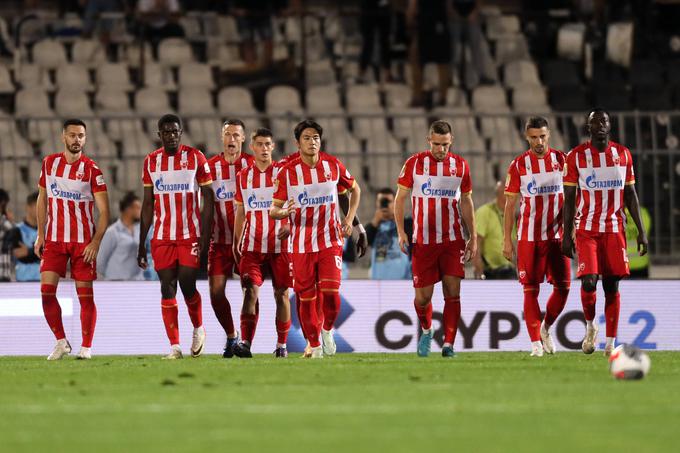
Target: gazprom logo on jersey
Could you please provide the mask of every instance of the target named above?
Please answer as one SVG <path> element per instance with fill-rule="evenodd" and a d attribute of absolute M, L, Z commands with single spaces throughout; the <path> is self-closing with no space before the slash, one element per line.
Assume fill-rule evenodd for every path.
<path fill-rule="evenodd" d="M 162 175 L 155 183 L 155 187 L 158 192 L 171 192 L 188 191 L 190 187 L 188 183 L 171 183 L 165 184 Z"/>
<path fill-rule="evenodd" d="M 539 195 L 557 193 L 561 191 L 561 185 L 554 185 L 538 186 L 536 179 L 532 178 L 531 182 L 527 186 L 527 192 L 532 195 Z"/>
<path fill-rule="evenodd" d="M 248 207 L 252 210 L 264 210 L 269 209 L 272 203 L 272 200 L 259 200 L 258 202 L 256 195 L 252 194 L 247 201 Z"/>
<path fill-rule="evenodd" d="M 235 194 L 233 191 L 228 191 L 223 183 L 216 191 L 216 198 L 220 199 L 221 200 L 229 200 L 234 198 Z"/>
<path fill-rule="evenodd" d="M 421 189 L 424 195 L 428 196 L 437 197 L 445 197 L 454 198 L 456 195 L 456 190 L 448 189 L 441 189 L 432 187 L 432 180 L 431 177 L 428 181 L 421 186 Z"/>
<path fill-rule="evenodd" d="M 309 197 L 308 193 L 306 188 L 298 197 L 298 202 L 302 207 L 306 206 L 321 205 L 334 202 L 334 194 L 325 195 L 314 197 Z"/>
<path fill-rule="evenodd" d="M 593 170 L 591 175 L 586 178 L 585 182 L 587 187 L 593 189 L 600 189 L 623 188 L 623 180 L 619 179 L 599 180 L 597 178 L 596 172 Z"/>
<path fill-rule="evenodd" d="M 50 189 L 54 197 L 67 199 L 68 200 L 73 200 L 77 201 L 81 200 L 82 194 L 78 192 L 72 192 L 59 189 L 56 182 L 50 185 Z"/>

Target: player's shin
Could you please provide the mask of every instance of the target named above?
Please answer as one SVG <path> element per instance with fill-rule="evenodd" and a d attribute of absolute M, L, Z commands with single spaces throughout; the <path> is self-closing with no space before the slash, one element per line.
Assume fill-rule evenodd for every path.
<path fill-rule="evenodd" d="M 414 305 L 417 316 L 419 320 L 420 325 L 423 331 L 431 330 L 432 325 L 432 305 L 431 301 L 428 301 L 427 304 L 421 304 L 416 300 L 414 300 Z"/>
<path fill-rule="evenodd" d="M 444 346 L 453 346 L 457 332 L 457 328 L 461 313 L 460 296 L 455 297 L 445 297 L 445 302 L 443 314 L 444 324 Z"/>
<path fill-rule="evenodd" d="M 320 332 L 316 308 L 316 289 L 305 291 L 300 293 L 300 323 L 304 326 L 304 330 L 307 334 L 307 338 L 311 347 L 319 347 L 320 343 L 319 336 Z"/>
<path fill-rule="evenodd" d="M 230 303 L 224 294 L 213 294 L 212 291 L 210 297 L 213 310 L 218 321 L 229 338 L 234 338 L 236 336 Z"/>
<path fill-rule="evenodd" d="M 162 315 L 163 320 L 167 336 L 171 345 L 179 345 L 178 309 L 176 299 L 162 299 L 161 303 Z"/>
<path fill-rule="evenodd" d="M 569 292 L 569 286 L 554 286 L 553 291 L 548 300 L 546 307 L 546 313 L 544 321 L 547 328 L 550 328 L 555 322 L 557 318 L 563 310 L 566 304 Z"/>
<path fill-rule="evenodd" d="M 202 327 L 202 300 L 199 292 L 197 291 L 185 301 L 188 309 L 188 313 L 194 328 Z"/>
<path fill-rule="evenodd" d="M 340 312 L 341 306 L 341 301 L 339 293 L 337 289 L 329 289 L 331 288 L 322 290 L 323 302 L 323 311 L 322 309 L 323 317 L 323 329 L 327 331 L 333 329 L 336 320 Z"/>
<path fill-rule="evenodd" d="M 94 334 L 97 317 L 97 312 L 93 296 L 93 288 L 89 287 L 78 287 L 76 290 L 80 304 L 81 309 L 80 313 L 80 317 L 82 332 L 82 347 L 89 348 L 91 347 Z"/>
<path fill-rule="evenodd" d="M 54 334 L 56 339 L 60 340 L 65 338 L 65 334 L 62 319 L 61 307 L 60 306 L 57 299 L 56 294 L 57 287 L 55 285 L 43 284 L 41 286 L 41 291 L 42 303 L 44 315 L 48 325 Z"/>
<path fill-rule="evenodd" d="M 617 291 L 610 293 L 605 293 L 605 309 L 606 331 L 607 343 L 611 342 L 613 347 L 614 340 L 617 335 L 620 307 L 620 293 Z"/>
<path fill-rule="evenodd" d="M 590 328 L 595 317 L 596 293 L 595 291 L 590 292 L 585 290 L 586 289 L 581 288 L 581 300 L 585 319 Z"/>
<path fill-rule="evenodd" d="M 524 317 L 528 333 L 532 343 L 541 340 L 540 335 L 541 316 L 539 304 L 538 303 L 539 287 L 534 285 L 524 285 Z"/>

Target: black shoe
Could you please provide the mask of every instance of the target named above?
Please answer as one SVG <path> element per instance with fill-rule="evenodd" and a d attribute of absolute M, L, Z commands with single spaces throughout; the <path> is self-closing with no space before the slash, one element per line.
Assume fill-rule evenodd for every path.
<path fill-rule="evenodd" d="M 250 345 L 246 344 L 248 343 L 241 342 L 234 347 L 233 351 L 234 355 L 235 355 L 240 358 L 252 358 L 252 354 L 250 350 Z"/>
<path fill-rule="evenodd" d="M 228 338 L 227 341 L 223 354 L 223 358 L 232 358 L 234 355 L 234 350 L 235 348 L 238 344 L 238 336 L 233 338 Z"/>

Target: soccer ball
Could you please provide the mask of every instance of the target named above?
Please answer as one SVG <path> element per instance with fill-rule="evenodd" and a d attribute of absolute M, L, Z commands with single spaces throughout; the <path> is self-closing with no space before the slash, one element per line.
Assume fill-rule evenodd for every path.
<path fill-rule="evenodd" d="M 616 379 L 630 380 L 641 379 L 649 373 L 650 365 L 650 360 L 648 355 L 640 349 L 632 345 L 626 344 L 622 344 L 615 348 L 609 358 L 610 372 Z"/>

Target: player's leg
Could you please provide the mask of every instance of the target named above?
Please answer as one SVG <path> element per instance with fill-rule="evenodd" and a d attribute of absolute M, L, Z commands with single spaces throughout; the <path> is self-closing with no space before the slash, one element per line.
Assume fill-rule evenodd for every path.
<path fill-rule="evenodd" d="M 603 276 L 602 284 L 605 295 L 605 311 L 606 333 L 606 340 L 604 352 L 605 356 L 610 356 L 615 346 L 615 341 L 617 334 L 620 309 L 620 294 L 618 288 L 619 276 Z"/>
<path fill-rule="evenodd" d="M 570 260 L 561 253 L 559 241 L 550 241 L 548 246 L 547 265 L 548 282 L 553 285 L 553 290 L 548 300 L 546 307 L 546 314 L 541 327 L 541 337 L 545 351 L 551 354 L 555 352 L 554 342 L 550 333 L 550 329 L 565 307 L 569 294 L 571 277 Z"/>
<path fill-rule="evenodd" d="M 71 276 L 75 280 L 76 290 L 80 305 L 80 316 L 82 336 L 82 340 L 81 349 L 76 357 L 79 359 L 91 359 L 91 348 L 96 324 L 97 316 L 96 306 L 94 301 L 93 286 L 92 282 L 96 279 L 96 262 L 86 263 L 84 260 L 83 254 L 86 244 L 70 244 L 66 247 L 69 252 L 71 267 Z"/>
<path fill-rule="evenodd" d="M 56 344 L 52 352 L 47 358 L 49 360 L 58 360 L 71 352 L 71 347 L 66 337 L 63 325 L 61 308 L 58 302 L 56 293 L 60 277 L 65 277 L 68 257 L 63 243 L 47 241 L 44 247 L 40 266 L 41 284 L 41 297 L 44 316 L 48 325 L 55 336 L 56 340 Z"/>
<path fill-rule="evenodd" d="M 240 317 L 241 333 L 241 340 L 234 349 L 234 354 L 239 357 L 244 358 L 249 358 L 253 355 L 250 350 L 255 334 L 258 318 L 258 312 L 257 305 L 259 294 L 259 289 L 263 282 L 263 273 L 264 255 L 252 252 L 244 252 L 239 263 L 239 267 L 244 298 Z"/>
<path fill-rule="evenodd" d="M 413 282 L 415 293 L 414 306 L 422 332 L 418 342 L 417 351 L 418 356 L 425 357 L 429 355 L 433 335 L 432 320 L 432 296 L 435 283 L 441 280 L 438 261 L 442 249 L 436 246 L 432 246 L 415 244 L 412 249 L 412 264 Z"/>
<path fill-rule="evenodd" d="M 177 359 L 182 358 L 179 337 L 178 314 L 178 308 L 176 299 L 178 270 L 176 266 L 169 268 L 161 269 L 155 268 L 158 274 L 161 287 L 161 303 L 162 317 L 167 336 L 171 346 L 171 352 L 163 358 L 170 359 Z M 157 265 L 156 257 L 153 262 Z"/>
<path fill-rule="evenodd" d="M 190 261 L 192 265 L 180 256 L 180 265 L 178 268 L 178 280 L 187 308 L 188 312 L 193 328 L 191 352 L 192 357 L 197 357 L 202 355 L 204 349 L 206 333 L 202 321 L 202 298 L 196 287 L 196 283 L 198 271 L 198 261 L 196 258 L 196 267 L 193 266 L 193 261 Z"/>
<path fill-rule="evenodd" d="M 460 289 L 461 277 L 450 275 L 444 275 L 442 278 L 442 287 L 445 301 L 443 313 L 444 335 L 444 341 L 441 354 L 445 357 L 451 357 L 455 356 L 453 347 L 455 340 L 461 314 Z"/>
<path fill-rule="evenodd" d="M 540 334 L 541 320 L 541 313 L 538 300 L 540 285 L 544 278 L 545 268 L 545 258 L 544 248 L 540 242 L 532 241 L 518 241 L 517 250 L 517 265 L 519 272 L 519 280 L 523 287 L 523 310 L 526 328 L 531 342 L 531 356 L 542 357 L 544 349 L 542 343 Z"/>
<path fill-rule="evenodd" d="M 318 252 L 312 252 L 310 253 L 295 253 L 291 254 L 291 260 L 293 264 L 294 288 L 295 292 L 299 295 L 300 311 L 300 322 L 303 327 L 312 350 L 311 358 L 321 358 L 323 354 L 319 337 L 320 333 L 316 311 L 318 263 L 319 256 Z"/>
<path fill-rule="evenodd" d="M 586 325 L 586 333 L 582 345 L 583 352 L 587 354 L 594 352 L 598 329 L 597 325 L 595 322 L 596 288 L 599 271 L 599 253 L 603 252 L 598 245 L 598 234 L 581 231 L 576 231 L 576 249 L 578 260 L 578 268 L 577 275 L 581 282 L 581 299 Z"/>
<path fill-rule="evenodd" d="M 232 253 L 225 250 L 231 246 L 219 244 L 211 243 L 209 251 L 208 262 L 208 268 L 210 299 L 213 310 L 227 337 L 227 342 L 224 349 L 223 358 L 229 358 L 233 357 L 233 349 L 238 342 L 238 332 L 235 331 L 233 319 L 230 303 L 226 295 L 226 285 L 227 279 L 231 277 L 233 273 L 233 258 Z"/>
<path fill-rule="evenodd" d="M 275 322 L 277 334 L 277 341 L 276 348 L 274 352 L 275 357 L 284 358 L 288 356 L 286 343 L 291 324 L 291 314 L 290 303 L 288 295 L 288 288 L 292 286 L 292 279 L 289 253 L 285 253 L 269 254 L 268 258 L 271 271 L 272 284 L 274 289 L 274 297 L 276 305 L 276 315 Z"/>
<path fill-rule="evenodd" d="M 602 247 L 605 252 L 602 272 L 602 281 L 605 299 L 606 340 L 604 352 L 605 356 L 610 356 L 615 346 L 615 339 L 617 335 L 620 306 L 620 295 L 618 287 L 618 283 L 620 279 L 630 274 L 627 252 L 626 251 L 626 241 L 624 233 L 610 233 L 602 235 Z"/>
<path fill-rule="evenodd" d="M 431 344 L 434 332 L 432 326 L 432 314 L 433 310 L 431 302 L 434 288 L 434 285 L 413 288 L 415 289 L 414 307 L 419 321 L 421 332 L 417 347 L 417 355 L 423 357 L 428 356 L 431 349 Z"/>
<path fill-rule="evenodd" d="M 337 348 L 334 339 L 334 324 L 340 312 L 341 306 L 341 301 L 339 291 L 342 275 L 342 247 L 332 247 L 319 252 L 318 277 L 318 285 L 322 298 L 322 307 L 323 319 L 321 332 L 324 354 L 331 356 L 335 354 Z"/>

